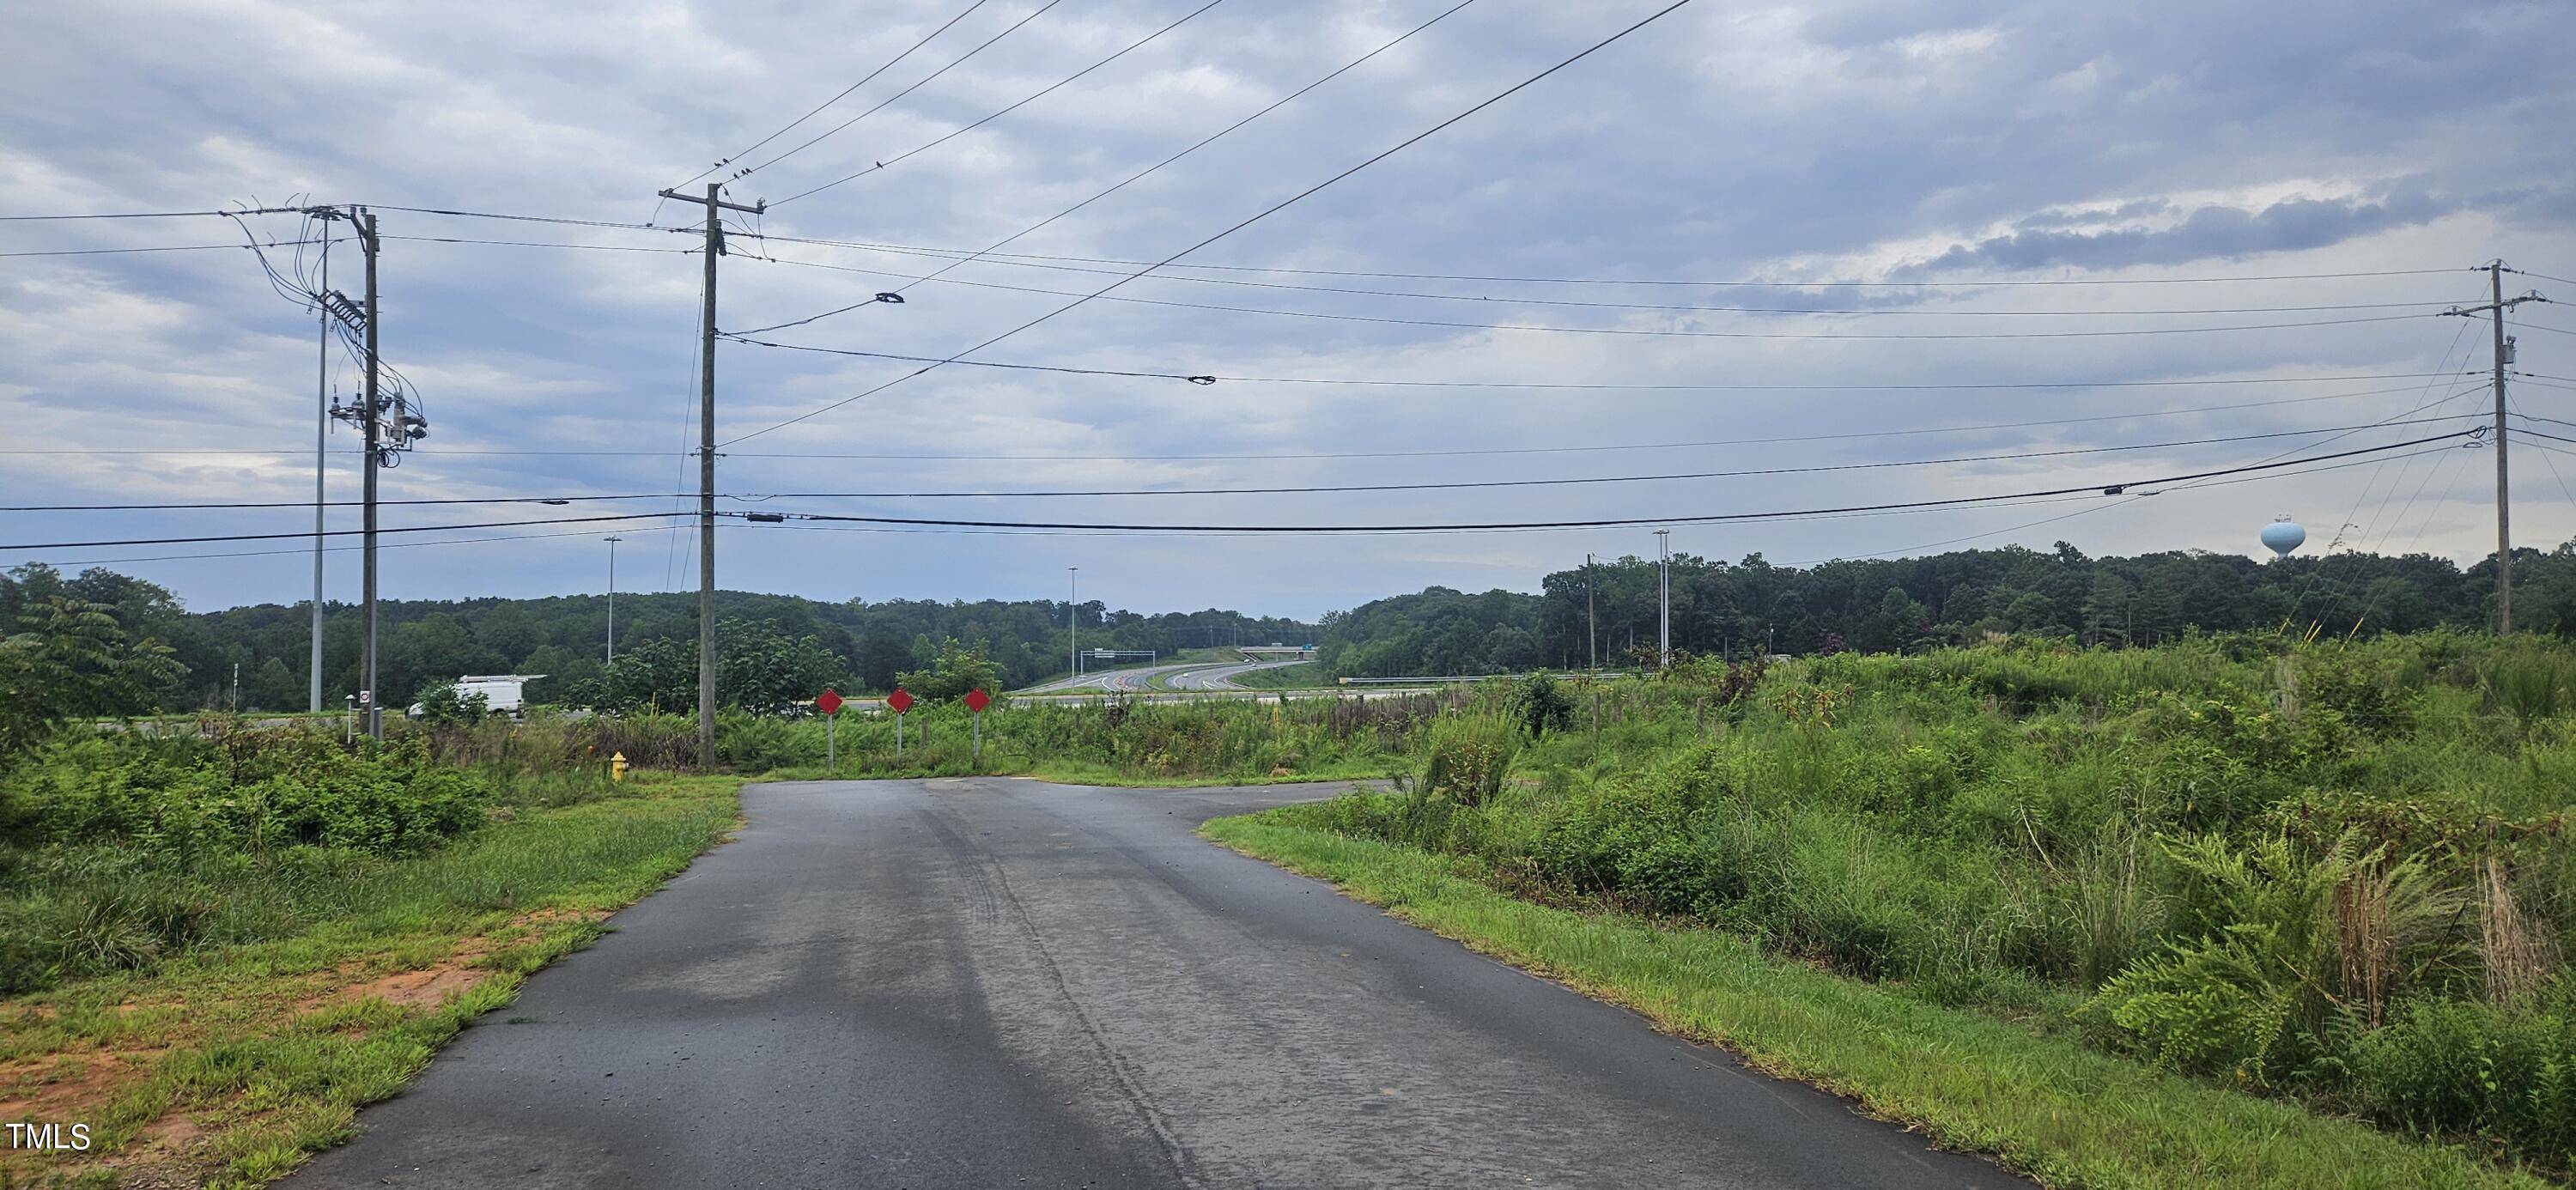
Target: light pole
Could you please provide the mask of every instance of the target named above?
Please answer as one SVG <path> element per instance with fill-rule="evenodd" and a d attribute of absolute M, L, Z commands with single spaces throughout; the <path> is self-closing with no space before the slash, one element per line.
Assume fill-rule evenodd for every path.
<path fill-rule="evenodd" d="M 1587 670 L 1597 675 L 1598 670 L 1597 651 L 1597 617 L 1594 594 L 1594 557 L 1587 551 L 1585 566 L 1587 610 Z"/>
<path fill-rule="evenodd" d="M 1068 566 L 1068 651 L 1069 677 L 1079 677 L 1079 664 L 1076 626 L 1078 621 L 1078 566 Z"/>
<path fill-rule="evenodd" d="M 607 610 L 606 664 L 614 665 L 614 598 L 616 590 L 615 581 L 615 560 L 616 546 L 623 538 L 611 535 L 604 539 L 609 547 Z"/>
<path fill-rule="evenodd" d="M 1655 534 L 1659 540 L 1660 592 L 1661 609 L 1660 616 L 1659 669 L 1668 669 L 1671 663 L 1670 624 L 1669 529 L 1658 529 Z"/>

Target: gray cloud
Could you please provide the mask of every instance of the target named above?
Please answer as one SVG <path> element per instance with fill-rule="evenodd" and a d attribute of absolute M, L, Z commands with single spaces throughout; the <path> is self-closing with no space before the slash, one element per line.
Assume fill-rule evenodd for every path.
<path fill-rule="evenodd" d="M 2557 5 L 2082 5 L 1858 2 L 1696 7 L 1209 250 L 1208 262 L 1418 273 L 1771 281 L 2163 275 L 2171 271 L 2331 272 L 2466 265 L 2495 255 L 2576 276 L 2572 82 L 2527 47 L 2576 41 L 2576 13 Z M 113 2 L 16 14 L 0 75 L 0 178 L 14 210 L 192 209 L 256 194 L 632 220 L 656 211 L 651 194 L 799 114 L 955 13 L 955 1 L 633 6 L 466 4 L 321 11 L 261 0 Z M 1958 434 L 1672 450 L 1406 459 L 987 461 L 944 456 L 1260 454 L 1693 442 L 2136 413 L 2395 388 L 2394 383 L 2061 391 L 1606 393 L 1170 383 L 950 368 L 731 451 L 728 490 L 1373 482 L 1703 470 L 1728 462 L 1836 463 L 2244 433 L 2383 418 L 2448 394 L 2443 387 L 2152 419 Z M 389 485 L 392 495 L 670 492 L 690 433 L 698 264 L 694 255 L 392 242 L 386 257 L 387 353 L 424 385 L 438 428 Z M 1811 341 L 1590 336 L 1329 321 L 1098 301 L 993 349 L 995 360 L 1248 375 L 1684 383 L 1887 384 L 2440 371 L 2469 362 L 2457 319 L 2113 339 Z M 1112 68 L 884 173 L 772 210 L 766 231 L 860 242 L 977 248 L 1059 210 L 1423 21 L 1446 0 L 1272 4 L 1233 0 Z M 312 328 L 235 252 L 8 260 L 0 272 L 0 420 L 43 449 L 298 449 L 311 441 Z M 740 533 L 727 541 L 726 584 L 827 596 L 1042 594 L 1075 562 L 1118 603 L 1312 612 L 1423 584 L 1522 586 L 1583 550 L 1643 550 L 1641 532 L 1328 541 Z M 2114 311 L 2461 299 L 2447 278 L 2124 288 L 1572 286 L 1276 275 L 1267 281 L 1468 294 L 1473 302 L 1141 280 L 1120 293 L 1173 301 L 1459 322 L 1846 334 L 2178 326 L 2231 320 Z M 1012 246 L 1027 253 L 1155 260 L 1459 111 L 1647 8 L 1487 1 L 1176 166 Z M 1102 519 L 1332 521 L 1637 516 L 1896 499 L 2243 461 L 2270 451 L 2260 442 L 2087 460 L 1530 491 L 1063 502 L 851 502 L 857 509 Z M 916 146 L 1047 84 L 1187 10 L 1178 0 L 1092 0 L 1055 9 L 931 86 L 736 188 L 774 199 Z M 2324 523 L 2425 477 L 2422 461 L 2150 502 L 1994 540 L 2079 538 L 2087 550 L 2246 546 L 2239 501 Z M 292 500 L 311 482 L 304 457 L 0 455 L 0 497 L 247 492 Z M 1059 298 L 934 283 L 792 335 L 812 344 L 941 356 L 1051 309 Z M 407 595 L 558 592 L 596 586 L 597 551 L 578 539 L 415 549 L 390 557 L 387 588 Z M 1890 549 L 2000 529 L 2053 512 L 2003 509 L 1677 532 L 1692 552 L 1796 558 Z M 721 421 L 738 434 L 906 373 L 905 365 L 723 348 Z M 741 327 L 802 316 L 901 282 L 738 257 L 725 262 L 720 322 Z M 296 558 L 134 564 L 204 606 L 300 597 Z M 293 530 L 292 514 L 13 517 L 11 540 Z M 0 252 L 226 241 L 238 233 L 209 224 L 0 225 Z M 670 249 L 678 236 L 385 213 L 388 234 Z M 873 104 L 1027 10 L 996 4 L 852 101 Z M 899 273 L 926 271 L 920 257 L 772 242 L 777 257 Z M 1537 304 L 1534 298 L 1873 311 L 1862 315 L 1689 313 Z M 2484 548 L 2449 504 L 2397 534 L 2464 557 Z M 1074 290 L 1109 278 L 977 264 L 956 278 Z M 2576 509 L 2518 512 L 2536 541 L 2576 534 Z M 526 449 L 670 452 L 663 456 L 475 454 Z M 682 583 L 684 550 L 669 550 L 647 581 Z"/>
<path fill-rule="evenodd" d="M 2417 190 L 2369 200 L 2290 199 L 2253 209 L 2216 205 L 2199 206 L 2172 227 L 2073 231 L 2048 226 L 2065 215 L 2026 216 L 2011 233 L 1955 246 L 1927 261 L 1899 270 L 1900 277 L 1930 277 L 1972 269 L 2028 270 L 2064 266 L 2096 270 L 2210 261 L 2232 261 L 2267 253 L 2297 252 L 2330 247 L 2361 237 L 2423 224 L 2460 209 L 2460 203 Z M 2117 220 L 2171 208 L 2168 202 L 2125 203 L 2107 218 Z"/>

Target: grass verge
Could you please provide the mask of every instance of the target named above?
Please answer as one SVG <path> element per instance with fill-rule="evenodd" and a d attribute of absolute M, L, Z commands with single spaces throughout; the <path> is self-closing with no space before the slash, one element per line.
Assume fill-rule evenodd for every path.
<path fill-rule="evenodd" d="M 444 850 L 367 869 L 332 893 L 335 913 L 285 937 L 185 954 L 149 970 L 77 982 L 0 1002 L 0 1119 L 89 1124 L 88 1152 L 0 1151 L 0 1186 L 182 1184 L 257 1186 L 290 1170 L 309 1153 L 347 1139 L 357 1107 L 397 1092 L 465 1023 L 512 1000 L 526 975 L 596 939 L 607 915 L 657 887 L 736 824 L 739 779 L 638 774 L 611 797 L 496 821 Z"/>
<path fill-rule="evenodd" d="M 1477 950 L 1644 1014 L 1667 1032 L 1732 1049 L 1757 1067 L 1848 1095 L 1876 1115 L 1918 1127 L 1944 1147 L 1988 1152 L 2053 1187 L 2148 1187 L 2195 1185 L 2362 1188 L 2537 1187 L 2546 1184 L 2444 1148 L 2402 1140 L 2362 1125 L 2174 1076 L 1991 1016 L 1924 1003 L 1891 986 L 1865 984 L 1767 955 L 1751 943 L 1712 931 L 1666 928 L 1623 913 L 1586 914 L 1515 899 L 1479 881 L 1473 861 L 1283 825 L 1252 815 L 1212 820 L 1201 832 L 1222 845 L 1334 883 L 1348 894 Z"/>

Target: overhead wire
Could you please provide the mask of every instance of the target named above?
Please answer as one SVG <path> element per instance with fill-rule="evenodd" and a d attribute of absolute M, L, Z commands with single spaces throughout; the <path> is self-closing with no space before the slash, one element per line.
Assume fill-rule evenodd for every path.
<path fill-rule="evenodd" d="M 990 0 L 974 0 L 970 4 L 861 78 L 803 115 L 738 151 L 718 160 L 709 167 L 682 181 L 679 186 L 695 182 L 755 151 L 838 103 L 920 50 L 951 28 L 984 6 Z"/>
<path fill-rule="evenodd" d="M 1703 449 L 1719 447 L 1850 440 L 2023 429 L 2171 417 L 2363 398 L 2414 389 L 2407 386 L 2277 399 L 2051 419 L 1816 434 L 1701 440 L 1678 440 L 1571 446 L 1253 453 L 1077 454 L 990 454 L 899 452 L 728 452 L 729 458 L 933 462 L 969 461 L 992 462 L 1284 462 L 1326 460 L 1502 456 Z M 0 455 L 189 456 L 300 455 L 310 448 L 0 448 Z M 416 453 L 433 456 L 501 456 L 661 458 L 695 453 L 684 445 L 673 450 L 492 448 L 424 448 Z M 2516 417 L 2576 424 L 2517 412 Z"/>
<path fill-rule="evenodd" d="M 910 281 L 895 291 L 901 293 L 924 280 L 935 279 L 965 263 L 982 260 L 999 249 L 1075 213 L 1167 167 L 1373 59 L 1472 4 L 1476 0 L 1461 0 L 1457 3 L 1347 63 L 1135 173 L 997 241 L 980 252 L 959 255 L 948 266 L 927 277 Z M 755 333 L 808 323 L 856 308 L 855 304 L 792 322 L 755 329 Z M 826 243 L 818 240 L 797 239 L 801 243 Z M 876 304 L 874 297 L 861 304 Z"/>
<path fill-rule="evenodd" d="M 1046 0 L 1046 2 L 933 72 L 870 108 L 813 138 L 733 175 L 737 181 L 765 169 L 833 136 L 907 96 L 959 66 L 1059 4 L 1063 0 Z"/>
<path fill-rule="evenodd" d="M 1164 259 L 1167 264 L 1215 243 L 1452 126 L 1553 75 L 1684 6 L 1692 0 L 1675 0 L 1659 10 L 1496 94 L 1372 156 L 1186 247 Z M 958 360 L 1051 320 L 1152 270 L 1148 268 L 1114 281 L 1084 296 L 992 337 L 949 358 Z M 725 445 L 764 435 L 852 403 L 942 365 L 932 364 L 854 395 L 726 441 Z"/>
<path fill-rule="evenodd" d="M 289 206 L 230 209 L 148 212 L 83 213 L 30 215 L 0 215 L 1 222 L 63 221 L 205 217 L 224 217 L 289 213 L 301 213 L 304 208 Z"/>
<path fill-rule="evenodd" d="M 1760 340 L 1987 340 L 2126 337 L 2298 329 L 2402 321 L 2440 316 L 2439 312 L 2261 323 L 2081 330 L 1969 331 L 1953 332 L 1798 332 L 1504 324 L 1254 307 L 1072 291 L 895 272 L 772 257 L 773 263 L 991 290 L 1169 308 L 1384 325 L 1418 326 L 1462 330 L 1536 332 L 1617 336 Z M 806 323 L 880 301 L 873 298 L 824 313 L 727 337 L 773 347 L 782 345 L 742 336 Z"/>
<path fill-rule="evenodd" d="M 980 256 L 1002 261 L 1030 261 L 1154 268 L 1158 280 L 1167 276 L 1162 269 L 1379 279 L 1556 285 L 1716 288 L 1897 288 L 1908 289 L 2066 287 L 2141 285 L 2246 283 L 2426 276 L 2485 271 L 2481 268 L 2454 267 L 2320 273 L 2213 275 L 2185 277 L 2129 278 L 2103 277 L 2024 279 L 1901 280 L 1853 278 L 1806 280 L 1743 278 L 1697 280 L 1658 278 L 1576 277 L 1541 275 L 1467 274 L 1191 263 L 1155 266 L 1153 262 L 1117 258 L 996 252 L 781 235 L 778 242 L 940 256 Z"/>
<path fill-rule="evenodd" d="M 1146 279 L 1283 291 L 1508 305 L 1686 313 L 1735 313 L 1826 316 L 1997 317 L 2119 317 L 2324 312 L 2452 307 L 2460 302 L 2421 301 L 2225 307 L 2098 310 L 2086 309 L 1950 310 L 1886 306 L 1873 307 L 1759 306 L 1606 301 L 1488 293 L 1450 293 L 1252 280 L 1158 271 Z M 1116 275 L 1117 270 L 1080 265 L 1052 264 L 983 251 L 913 249 L 780 235 L 776 242 L 834 247 L 948 262 L 948 268 L 924 275 L 775 257 L 772 263 L 860 273 L 904 280 L 895 292 L 906 292 L 914 285 L 944 279 L 951 270 L 968 263 L 1095 275 Z M 757 334 L 811 322 L 879 303 L 873 298 L 792 322 L 749 329 L 741 333 Z M 996 243 L 1004 245 L 1117 190 L 1113 187 Z M 1142 172 L 1118 186 L 1145 176 Z"/>
<path fill-rule="evenodd" d="M 790 196 L 768 205 L 777 206 L 821 192 L 885 169 L 991 122 L 1080 79 L 1159 38 L 1217 6 L 1222 0 L 1208 1 L 1165 26 L 1064 78 L 1007 106 L 916 147 L 882 160 L 874 161 L 870 167 Z"/>
<path fill-rule="evenodd" d="M 89 256 L 215 250 L 252 250 L 252 245 L 240 243 L 225 244 L 200 244 L 57 250 L 44 250 L 0 252 L 1 258 Z M 272 247 L 297 246 L 321 241 L 300 239 L 269 242 Z"/>
<path fill-rule="evenodd" d="M 2343 433 L 2363 429 L 2432 424 L 2482 415 L 2465 415 L 2154 442 L 1930 458 L 1658 474 L 1350 484 L 1283 485 L 1245 488 L 1143 488 L 1107 489 L 794 491 L 765 493 L 721 493 L 719 498 L 737 501 L 821 498 L 859 499 L 1022 498 L 1267 495 L 1571 486 L 1874 470 L 2107 454 Z M 315 507 L 313 500 L 275 501 L 146 502 L 0 506 L 0 512 L 27 513 L 168 510 L 229 510 Z M 379 506 L 511 504 L 564 504 L 665 498 L 659 493 L 531 496 L 488 496 L 379 499 Z M 325 502 L 334 507 L 359 506 L 363 501 L 339 500 Z"/>
<path fill-rule="evenodd" d="M 2384 373 L 2305 377 L 2255 377 L 2084 382 L 2074 381 L 1871 384 L 1802 383 L 1797 384 L 1647 384 L 1591 382 L 1473 381 L 1243 375 L 1001 362 L 782 343 L 719 329 L 719 338 L 774 349 L 889 361 L 1067 374 L 1184 381 L 1204 386 L 1220 383 L 1253 383 L 1340 386 L 1577 391 L 1979 391 L 2030 389 L 2186 387 L 2232 384 L 2298 383 L 2427 378 L 2451 373 Z"/>
<path fill-rule="evenodd" d="M 1148 533 L 1211 531 L 1268 534 L 1338 534 L 1362 532 L 1592 528 L 1661 524 L 1712 523 L 1771 519 L 1784 516 L 1954 506 L 2006 500 L 2094 492 L 2107 496 L 2122 495 L 2128 488 L 2258 472 L 2367 455 L 2473 436 L 2483 431 L 2471 429 L 2284 462 L 2262 463 L 2109 484 L 2095 483 L 2031 491 L 1778 512 L 1722 513 L 1552 521 L 1370 525 L 1233 525 L 1055 522 L 906 517 L 798 512 L 764 514 L 794 519 L 900 525 L 927 525 L 984 528 L 1088 529 Z"/>
<path fill-rule="evenodd" d="M 1549 521 L 1356 525 L 1230 525 L 1054 522 L 905 517 L 796 511 L 775 513 L 727 510 L 722 516 L 872 524 L 988 528 L 1097 530 L 1145 533 L 1214 532 L 1258 534 L 1322 534 L 1443 532 L 1453 530 L 1504 530 L 1590 528 L 1660 524 L 1737 522 L 1828 514 L 1947 507 L 2093 492 L 2115 497 L 2132 488 L 2273 471 L 2366 456 L 2474 436 L 2484 432 L 2475 428 L 2298 459 L 2243 465 L 2107 484 L 2095 483 L 2016 492 L 1810 509 Z M 0 544 L 0 551 L 22 551 L 269 540 L 316 536 L 309 530 L 299 532 L 237 534 L 63 542 Z M 619 522 L 669 517 L 669 513 L 638 513 L 386 528 L 381 533 L 403 533 L 581 523 Z M 329 530 L 319 536 L 345 536 L 365 530 Z"/>

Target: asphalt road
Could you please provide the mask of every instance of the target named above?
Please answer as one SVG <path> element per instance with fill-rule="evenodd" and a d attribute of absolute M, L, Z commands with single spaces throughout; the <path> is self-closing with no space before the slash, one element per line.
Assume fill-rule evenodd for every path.
<path fill-rule="evenodd" d="M 1159 677 L 1171 690 L 1184 691 L 1241 690 L 1231 679 L 1253 671 L 1307 663 L 1301 660 L 1284 662 L 1181 662 L 1107 670 L 1037 685 L 1021 692 L 1027 694 L 1070 692 L 1088 690 L 1135 693 L 1151 690 Z"/>
<path fill-rule="evenodd" d="M 1241 662 L 1216 664 L 1192 669 L 1171 675 L 1169 685 L 1178 690 L 1244 690 L 1232 679 L 1249 673 L 1312 663 L 1303 659 L 1291 661 Z"/>
<path fill-rule="evenodd" d="M 468 1028 L 409 1092 L 360 1114 L 358 1140 L 320 1156 L 285 1184 L 308 1187 L 1093 1187 L 1596 1186 L 1941 1187 L 2024 1185 L 1980 1158 L 1932 1152 L 1919 1137 L 1858 1115 L 1826 1093 L 1747 1072 L 1721 1052 L 1658 1035 L 1638 1017 L 1488 960 L 1307 880 L 1209 845 L 1190 832 L 1204 817 L 1318 795 L 1318 787 L 1199 791 L 1120 791 L 980 780 L 774 784 L 745 791 L 747 829 L 657 894 L 619 915 L 600 943 L 531 978 L 517 1005 Z"/>
<path fill-rule="evenodd" d="M 1203 662 L 1164 664 L 1095 671 L 1076 678 L 1063 679 L 1029 688 L 1021 693 L 1068 692 L 1086 690 L 1099 690 L 1115 692 L 1141 692 L 1150 688 L 1151 679 L 1156 675 L 1173 674 L 1204 667 L 1210 663 Z"/>

